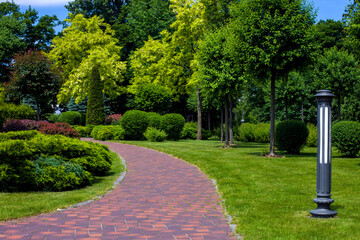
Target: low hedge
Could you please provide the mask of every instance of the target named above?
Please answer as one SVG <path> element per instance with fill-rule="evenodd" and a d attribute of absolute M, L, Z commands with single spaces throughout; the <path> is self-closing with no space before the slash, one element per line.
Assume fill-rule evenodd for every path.
<path fill-rule="evenodd" d="M 332 128 L 332 140 L 333 146 L 335 146 L 340 153 L 345 157 L 357 157 L 360 150 L 360 124 L 359 122 L 349 121 L 342 121 L 334 124 Z"/>
<path fill-rule="evenodd" d="M 96 125 L 88 125 L 84 126 L 74 125 L 72 126 L 70 126 L 78 132 L 80 137 L 91 137 L 91 133 L 95 126 Z"/>
<path fill-rule="evenodd" d="M 14 191 L 47 190 L 58 191 L 76 188 L 91 183 L 91 175 L 101 176 L 107 174 L 111 168 L 112 158 L 108 148 L 102 145 L 90 142 L 85 142 L 59 135 L 54 136 L 41 134 L 35 134 L 30 138 L 27 132 L 17 132 L 17 136 L 2 136 L 2 139 L 11 139 L 0 142 L 0 191 Z M 6 133 L 6 135 L 10 135 L 14 133 Z M 18 138 L 13 140 L 10 138 Z M 45 162 L 53 162 L 48 164 Z"/>
<path fill-rule="evenodd" d="M 248 123 L 244 123 L 237 127 L 237 128 L 235 132 L 235 139 L 239 141 L 250 142 L 268 143 L 270 140 L 270 124 L 266 123 L 254 124 Z"/>
<path fill-rule="evenodd" d="M 91 135 L 94 139 L 103 141 L 106 140 L 124 140 L 125 138 L 125 132 L 123 128 L 119 125 L 109 125 L 107 126 L 99 125 L 95 127 L 91 133 Z"/>

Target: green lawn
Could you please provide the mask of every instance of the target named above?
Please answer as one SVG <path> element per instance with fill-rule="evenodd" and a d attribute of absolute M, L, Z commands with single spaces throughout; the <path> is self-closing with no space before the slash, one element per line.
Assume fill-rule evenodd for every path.
<path fill-rule="evenodd" d="M 316 208 L 316 204 L 312 201 L 316 196 L 316 148 L 305 148 L 300 155 L 288 155 L 284 158 L 271 158 L 259 157 L 260 153 L 268 151 L 268 144 L 248 143 L 242 143 L 229 149 L 223 149 L 218 141 L 205 141 L 188 140 L 176 142 L 168 141 L 161 143 L 154 143 L 143 141 L 128 141 L 124 143 L 147 147 L 171 154 L 197 166 L 211 178 L 216 179 L 227 210 L 237 225 L 237 232 L 247 239 L 360 239 L 360 159 L 342 158 L 333 150 L 332 181 L 332 198 L 336 201 L 332 205 L 332 209 L 339 211 L 337 217 L 332 219 L 318 219 L 310 218 L 309 211 Z"/>
<path fill-rule="evenodd" d="M 120 158 L 116 153 L 112 153 L 115 157 L 111 170 L 107 176 L 101 177 L 95 177 L 93 185 L 83 188 L 77 190 L 60 192 L 31 192 L 9 193 L 0 193 L 0 220 L 6 220 L 15 218 L 19 218 L 36 215 L 43 213 L 52 212 L 58 209 L 63 209 L 75 204 L 94 198 L 99 195 L 105 194 L 108 190 L 112 189 L 113 184 L 120 175 L 124 169 Z"/>

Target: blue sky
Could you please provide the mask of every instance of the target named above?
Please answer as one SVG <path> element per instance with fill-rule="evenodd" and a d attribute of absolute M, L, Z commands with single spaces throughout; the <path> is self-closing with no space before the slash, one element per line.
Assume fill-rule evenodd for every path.
<path fill-rule="evenodd" d="M 20 5 L 21 11 L 25 11 L 30 5 L 37 10 L 40 16 L 48 14 L 49 15 L 56 15 L 61 21 L 67 17 L 67 11 L 65 7 L 69 0 L 14 0 L 15 3 Z M 309 0 L 314 3 L 314 7 L 317 11 L 317 20 L 324 20 L 328 19 L 341 20 L 343 14 L 346 6 L 351 1 L 347 0 Z M 4 2 L 6 0 L 0 0 L 0 2 Z"/>

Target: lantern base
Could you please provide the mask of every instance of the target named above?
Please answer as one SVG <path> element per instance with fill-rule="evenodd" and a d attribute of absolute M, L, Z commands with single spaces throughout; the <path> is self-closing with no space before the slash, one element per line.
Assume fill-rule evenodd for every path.
<path fill-rule="evenodd" d="M 314 202 L 318 204 L 318 208 L 314 210 L 310 211 L 310 212 L 314 218 L 328 218 L 333 217 L 338 213 L 335 211 L 330 209 L 330 204 L 334 202 L 334 200 L 330 198 L 316 198 L 315 197 Z"/>

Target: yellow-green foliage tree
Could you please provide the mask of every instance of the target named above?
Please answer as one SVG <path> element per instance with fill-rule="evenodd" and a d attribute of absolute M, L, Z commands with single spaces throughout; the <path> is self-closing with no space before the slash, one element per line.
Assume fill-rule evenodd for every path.
<path fill-rule="evenodd" d="M 164 31 L 160 34 L 164 37 L 158 41 L 151 38 L 146 42 L 143 47 L 134 52 L 131 58 L 131 68 L 133 69 L 134 75 L 129 89 L 133 94 L 140 85 L 152 83 L 159 84 L 168 88 L 172 91 L 175 101 L 182 95 L 186 94 L 189 85 L 197 85 L 197 65 L 196 54 L 200 40 L 203 36 L 205 31 L 205 23 L 204 19 L 206 6 L 201 1 L 185 0 L 170 0 L 170 7 L 176 16 L 176 20 L 170 25 L 171 33 Z M 198 105 L 198 119 L 201 121 L 201 109 Z M 201 122 L 200 125 L 199 129 L 201 129 Z"/>
<path fill-rule="evenodd" d="M 103 101 L 103 94 L 113 97 L 117 96 L 120 92 L 120 88 L 117 83 L 123 81 L 123 74 L 126 67 L 125 62 L 120 61 L 120 55 L 121 47 L 117 46 L 118 40 L 114 37 L 114 33 L 109 24 L 104 23 L 97 15 L 87 20 L 83 15 L 79 14 L 67 20 L 71 25 L 63 31 L 63 36 L 54 38 L 52 42 L 52 48 L 49 54 L 50 59 L 54 61 L 55 65 L 62 68 L 64 82 L 58 96 L 58 103 L 67 103 L 72 96 L 77 104 L 87 96 L 88 97 L 86 123 L 89 124 L 100 124 L 104 122 L 105 117 Z"/>

